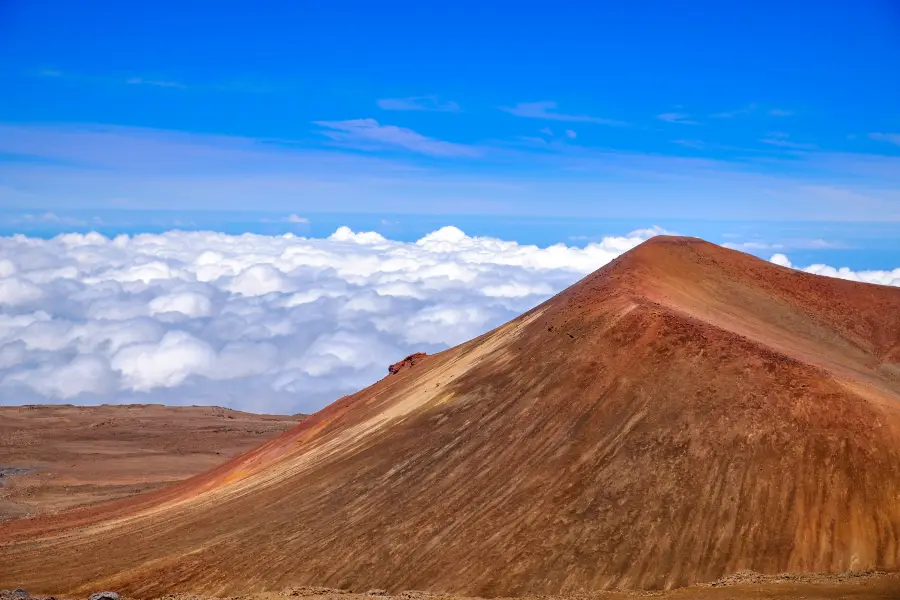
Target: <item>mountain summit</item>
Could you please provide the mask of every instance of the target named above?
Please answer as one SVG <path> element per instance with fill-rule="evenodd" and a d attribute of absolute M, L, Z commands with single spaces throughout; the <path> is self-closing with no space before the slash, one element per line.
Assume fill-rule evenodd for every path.
<path fill-rule="evenodd" d="M 63 595 L 114 587 L 135 598 L 175 591 L 230 595 L 307 584 L 354 588 L 427 589 L 486 596 L 585 591 L 617 587 L 666 588 L 711 580 L 746 568 L 766 573 L 863 569 L 900 570 L 900 289 L 825 278 L 791 270 L 696 239 L 660 236 L 648 241 L 520 317 L 476 339 L 433 356 L 421 356 L 369 388 L 335 402 L 280 437 L 205 474 L 148 495 L 108 505 L 0 526 L 0 584 Z"/>

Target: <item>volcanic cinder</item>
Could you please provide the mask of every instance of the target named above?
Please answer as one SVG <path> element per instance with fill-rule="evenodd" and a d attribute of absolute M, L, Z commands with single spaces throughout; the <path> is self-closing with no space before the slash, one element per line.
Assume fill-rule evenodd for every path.
<path fill-rule="evenodd" d="M 0 525 L 0 585 L 21 585 L 34 592 L 62 595 L 112 588 L 138 598 L 176 591 L 223 595 L 309 584 L 356 589 L 426 589 L 485 596 L 589 591 L 616 587 L 665 588 L 712 580 L 746 568 L 765 573 L 900 568 L 900 290 L 803 274 L 692 238 L 656 237 L 510 323 L 458 347 L 416 361 L 361 392 L 338 400 L 282 436 L 205 474 L 143 496 L 50 517 Z"/>

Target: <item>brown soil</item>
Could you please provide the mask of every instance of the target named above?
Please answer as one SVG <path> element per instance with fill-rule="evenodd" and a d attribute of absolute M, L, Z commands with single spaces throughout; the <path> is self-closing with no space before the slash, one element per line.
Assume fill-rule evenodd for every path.
<path fill-rule="evenodd" d="M 0 585 L 23 585 L 41 593 L 80 594 L 109 587 L 141 599 L 175 591 L 210 595 L 258 594 L 291 586 L 322 585 L 352 589 L 435 590 L 470 596 L 581 595 L 620 589 L 666 590 L 713 581 L 750 569 L 762 574 L 900 570 L 900 373 L 895 362 L 900 346 L 900 289 L 818 277 L 786 269 L 694 239 L 661 237 L 651 240 L 517 319 L 477 339 L 426 359 L 326 408 L 284 435 L 211 471 L 159 491 L 104 506 L 0 526 Z M 689 587 L 662 595 L 668 598 L 900 597 L 895 575 L 847 580 L 752 582 L 734 586 Z"/>
<path fill-rule="evenodd" d="M 897 600 L 900 587 L 900 574 L 855 572 L 851 573 L 833 574 L 764 576 L 760 574 L 753 574 L 750 581 L 719 582 L 709 585 L 687 587 L 668 591 L 649 591 L 633 590 L 605 591 L 557 596 L 526 596 L 509 598 L 504 600 L 640 600 L 644 599 L 671 600 Z M 251 594 L 234 597 L 228 600 L 293 600 L 299 598 L 308 600 L 480 600 L 437 592 L 417 591 L 404 591 L 392 595 L 383 590 L 370 590 L 364 593 L 353 593 L 345 590 L 316 587 L 298 587 L 283 590 L 279 592 Z M 157 600 L 212 600 L 194 595 L 171 594 Z"/>
<path fill-rule="evenodd" d="M 738 578 L 730 582 L 688 587 L 667 591 L 648 591 L 634 590 L 602 591 L 561 596 L 533 596 L 513 597 L 499 600 L 776 600 L 897 600 L 900 587 L 900 575 L 894 574 L 857 572 L 828 575 L 823 574 L 798 576 L 786 575 L 768 577 L 744 572 L 753 581 L 744 581 Z M 362 593 L 321 587 L 301 586 L 274 592 L 248 594 L 231 597 L 215 598 L 179 593 L 166 595 L 154 600 L 295 600 L 299 598 L 306 600 L 482 600 L 474 597 L 462 597 L 439 592 L 407 591 L 391 594 L 384 590 L 373 589 Z M 42 600 L 17 594 L 0 592 L 0 600 Z M 133 600 L 123 595 L 122 600 Z M 45 600 L 67 600 L 62 598 Z"/>
<path fill-rule="evenodd" d="M 33 405 L 21 407 L 0 407 L 0 520 L 52 512 L 145 492 L 208 470 L 227 460 L 296 425 L 303 417 L 259 415 L 214 407 L 168 407 L 157 405 L 137 405 L 88 407 Z"/>

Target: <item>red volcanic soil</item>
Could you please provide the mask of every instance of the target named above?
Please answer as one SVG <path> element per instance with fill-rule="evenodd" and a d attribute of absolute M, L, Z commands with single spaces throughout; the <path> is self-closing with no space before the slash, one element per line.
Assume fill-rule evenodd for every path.
<path fill-rule="evenodd" d="M 207 473 L 147 495 L 61 515 L 0 525 L 0 587 L 22 585 L 34 593 L 65 595 L 112 587 L 138 598 L 176 591 L 219 595 L 258 592 L 310 584 L 363 590 L 372 588 L 440 590 L 465 595 L 557 594 L 617 588 L 669 588 L 714 580 L 749 568 L 760 573 L 900 570 L 900 296 L 900 289 L 819 277 L 784 268 L 695 239 L 658 236 L 513 321 L 463 345 L 430 357 L 320 411 L 278 438 Z"/>

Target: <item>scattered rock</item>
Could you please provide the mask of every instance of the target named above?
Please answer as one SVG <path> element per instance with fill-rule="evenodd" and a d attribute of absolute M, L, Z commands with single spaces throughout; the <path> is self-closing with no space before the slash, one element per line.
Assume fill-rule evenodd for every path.
<path fill-rule="evenodd" d="M 56 598 L 52 597 L 43 598 L 33 597 L 25 590 L 21 588 L 17 588 L 13 590 L 0 590 L 0 600 L 57 600 Z"/>
<path fill-rule="evenodd" d="M 28 468 L 12 467 L 0 467 L 0 478 L 9 477 L 20 475 L 28 474 L 32 470 Z"/>
<path fill-rule="evenodd" d="M 743 584 L 756 584 L 764 582 L 767 578 L 766 576 L 758 572 L 751 570 L 744 570 L 727 575 L 710 584 L 712 587 L 729 586 Z"/>
<path fill-rule="evenodd" d="M 325 587 L 305 586 L 298 587 L 293 587 L 285 589 L 281 594 L 288 596 L 302 597 L 317 596 L 341 594 L 346 594 L 351 593 L 347 590 L 329 588 Z"/>
<path fill-rule="evenodd" d="M 366 595 L 370 596 L 374 596 L 385 597 L 390 595 L 386 590 L 382 589 L 373 589 L 366 592 Z"/>
<path fill-rule="evenodd" d="M 404 369 L 413 367 L 427 357 L 427 353 L 419 352 L 408 356 L 402 360 L 389 366 L 389 374 L 393 375 L 398 373 Z"/>
<path fill-rule="evenodd" d="M 89 600 L 120 600 L 120 597 L 118 593 L 107 591 L 95 593 L 90 596 Z"/>

